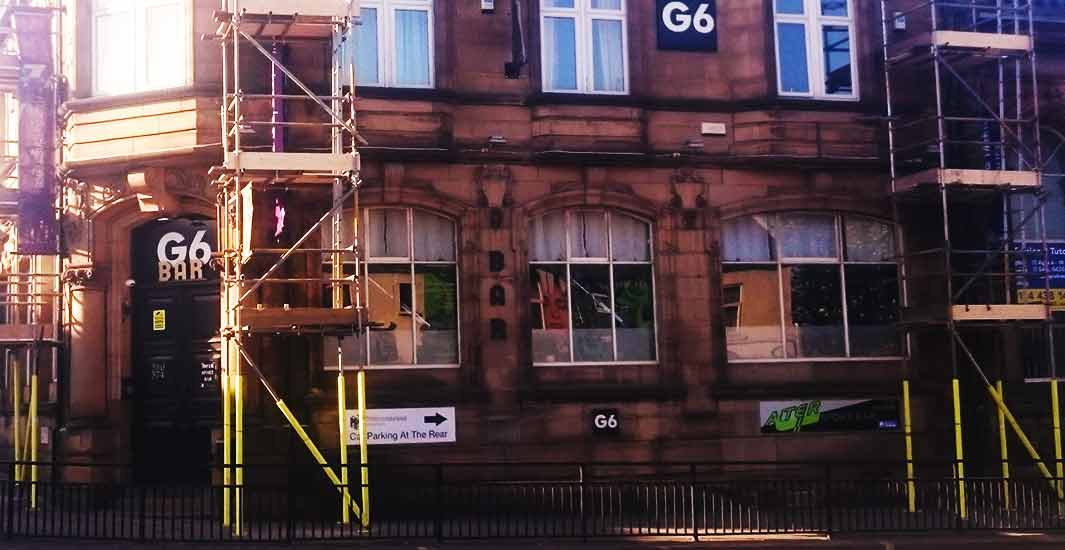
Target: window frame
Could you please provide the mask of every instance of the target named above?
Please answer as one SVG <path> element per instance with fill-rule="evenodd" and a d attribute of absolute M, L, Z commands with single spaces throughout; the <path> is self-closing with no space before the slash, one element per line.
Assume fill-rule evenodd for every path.
<path fill-rule="evenodd" d="M 847 16 L 829 16 L 821 15 L 821 0 L 799 0 L 803 6 L 803 14 L 783 14 L 778 12 L 778 4 L 780 0 L 772 0 L 772 31 L 774 43 L 773 53 L 776 71 L 776 85 L 778 96 L 785 98 L 811 99 L 831 101 L 860 101 L 860 96 L 856 30 L 857 21 L 854 9 L 854 0 L 847 0 Z M 780 63 L 780 38 L 779 27 L 780 23 L 802 24 L 804 28 L 804 37 L 807 53 L 807 76 L 810 88 L 808 92 L 789 92 L 784 90 L 782 73 Z M 823 30 L 824 26 L 847 26 L 850 46 L 851 94 L 830 94 L 825 91 L 826 78 L 823 38 Z"/>
<path fill-rule="evenodd" d="M 834 259 L 817 257 L 813 258 L 786 257 L 781 254 L 781 239 L 769 234 L 773 246 L 770 250 L 771 258 L 766 260 L 729 260 L 724 257 L 724 246 L 720 262 L 723 268 L 737 265 L 774 266 L 777 278 L 777 303 L 779 311 L 779 331 L 784 357 L 741 358 L 726 358 L 727 364 L 794 363 L 886 362 L 906 360 L 908 352 L 908 339 L 898 338 L 898 354 L 881 356 L 852 356 L 851 327 L 848 311 L 847 278 L 846 266 L 877 265 L 899 266 L 896 261 L 848 260 L 844 232 L 847 219 L 860 219 L 876 222 L 889 228 L 896 255 L 900 250 L 898 226 L 894 222 L 866 215 L 835 211 L 813 210 L 792 210 L 747 214 L 724 220 L 724 225 L 739 219 L 761 216 L 771 216 L 805 214 L 833 216 L 836 255 Z M 785 317 L 785 292 L 784 267 L 803 265 L 837 266 L 840 277 L 840 292 L 843 335 L 843 355 L 834 356 L 790 357 L 788 351 L 788 321 Z M 896 269 L 896 279 L 900 292 L 898 306 L 901 312 L 905 298 L 905 285 L 900 272 Z M 725 347 L 727 357 L 729 344 L 726 340 Z M 722 293 L 727 284 L 721 282 Z"/>
<path fill-rule="evenodd" d="M 374 83 L 359 83 L 356 74 L 356 85 L 360 87 L 418 89 L 434 89 L 436 72 L 435 61 L 436 57 L 435 42 L 435 0 L 360 0 L 360 9 L 375 9 L 377 13 L 377 48 L 378 78 Z M 394 44 L 396 28 L 396 11 L 425 11 L 427 15 L 428 45 L 428 84 L 424 85 L 397 83 L 395 79 L 397 58 Z M 349 49 L 349 55 L 354 56 L 354 51 Z"/>
<path fill-rule="evenodd" d="M 103 0 L 90 0 L 89 7 L 91 49 L 89 53 L 91 90 L 93 97 L 110 97 L 150 92 L 183 87 L 192 84 L 194 57 L 194 42 L 191 38 L 193 27 L 192 3 L 187 0 L 139 0 L 130 3 L 128 7 L 119 9 Z M 147 81 L 147 68 L 149 61 L 148 44 L 153 38 L 149 32 L 145 12 L 151 8 L 175 3 L 179 8 L 180 19 L 175 24 L 179 25 L 183 42 L 180 46 L 183 51 L 181 67 L 182 75 L 181 82 L 167 85 L 153 85 Z M 101 15 L 120 13 L 127 11 L 131 12 L 132 21 L 127 40 L 131 44 L 133 65 L 125 69 L 132 72 L 130 86 L 122 90 L 107 90 L 102 86 L 101 69 L 106 62 L 99 57 L 101 32 L 98 27 L 98 21 Z"/>
<path fill-rule="evenodd" d="M 539 265 L 564 267 L 567 289 L 566 293 L 567 303 L 568 337 L 569 361 L 555 362 L 537 362 L 532 358 L 532 366 L 536 368 L 593 366 L 658 366 L 661 360 L 661 348 L 659 338 L 659 301 L 657 293 L 654 242 L 655 228 L 653 222 L 642 217 L 613 209 L 588 207 L 582 206 L 544 212 L 529 219 L 530 225 L 534 220 L 543 218 L 550 214 L 560 212 L 564 213 L 565 258 L 557 260 L 534 260 L 530 257 L 527 262 L 528 268 Z M 615 295 L 615 273 L 614 266 L 636 265 L 650 267 L 651 292 L 654 318 L 652 330 L 654 349 L 654 358 L 650 360 L 624 361 L 616 360 L 618 356 L 617 321 L 611 321 L 613 356 L 615 360 L 605 361 L 575 361 L 573 317 L 572 269 L 573 265 L 580 266 L 595 265 L 608 267 L 611 292 L 610 299 L 611 313 L 616 312 Z M 603 258 L 573 257 L 572 250 L 571 236 L 573 213 L 593 212 L 603 214 L 607 230 L 607 256 Z M 647 241 L 648 261 L 614 261 L 613 256 L 613 228 L 611 216 L 616 213 L 645 224 L 648 232 Z M 535 353 L 530 342 L 530 353 L 535 358 Z M 531 296 L 527 303 L 531 306 L 532 302 Z M 530 338 L 534 329 L 530 329 Z"/>
<path fill-rule="evenodd" d="M 594 95 L 629 95 L 631 88 L 631 81 L 628 27 L 628 13 L 627 0 L 620 0 L 620 10 L 591 8 L 591 0 L 574 0 L 574 8 L 551 7 L 547 5 L 548 0 L 540 0 L 539 5 L 540 58 L 541 90 L 546 93 L 560 93 Z M 574 19 L 576 89 L 553 89 L 545 78 L 545 22 L 550 17 Z M 593 37 L 592 24 L 593 20 L 619 21 L 621 25 L 621 31 L 624 80 L 623 91 L 595 90 L 594 78 L 595 74 L 592 44 Z"/>
<path fill-rule="evenodd" d="M 365 237 L 360 237 L 360 256 L 357 261 L 364 280 L 359 286 L 362 303 L 368 313 L 370 308 L 369 293 L 369 269 L 371 265 L 383 266 L 408 265 L 411 279 L 412 341 L 411 364 L 376 365 L 371 363 L 369 330 L 363 343 L 366 365 L 361 366 L 367 370 L 420 370 L 459 369 L 463 361 L 462 336 L 462 290 L 459 263 L 459 225 L 455 219 L 426 209 L 407 206 L 371 206 L 361 208 L 360 227 L 364 227 L 367 233 Z M 418 324 L 414 319 L 418 304 L 416 291 L 413 285 L 416 280 L 416 267 L 427 266 L 451 266 L 455 269 L 456 362 L 444 364 L 418 364 L 417 338 L 419 333 Z M 370 255 L 369 244 L 373 229 L 366 221 L 374 210 L 404 210 L 407 230 L 407 257 L 376 257 Z M 415 230 L 414 220 L 416 211 L 444 219 L 452 224 L 452 247 L 455 257 L 453 261 L 415 260 Z M 356 264 L 348 253 L 342 263 L 345 269 Z M 323 370 L 332 372 L 340 370 L 340 366 L 325 365 L 323 360 Z M 332 264 L 327 253 L 322 260 L 323 269 Z M 346 370 L 359 368 L 359 366 L 345 363 L 342 367 Z M 324 224 L 322 234 L 326 235 L 332 226 Z M 344 216 L 350 216 L 352 211 L 347 209 Z"/>

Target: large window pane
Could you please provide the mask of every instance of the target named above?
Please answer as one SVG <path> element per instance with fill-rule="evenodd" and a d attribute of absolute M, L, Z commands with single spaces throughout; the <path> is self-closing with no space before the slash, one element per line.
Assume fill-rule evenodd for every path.
<path fill-rule="evenodd" d="M 537 363 L 562 363 L 570 361 L 568 280 L 565 265 L 534 265 L 530 269 L 532 324 L 532 342 L 533 360 Z"/>
<path fill-rule="evenodd" d="M 601 211 L 576 211 L 571 215 L 570 226 L 570 257 L 575 258 L 607 258 L 607 226 L 605 213 Z"/>
<path fill-rule="evenodd" d="M 576 52 L 576 31 L 575 20 L 571 18 L 547 17 L 544 19 L 543 56 L 543 71 L 545 87 L 550 90 L 577 90 Z"/>
<path fill-rule="evenodd" d="M 825 94 L 849 95 L 853 93 L 851 69 L 851 58 L 849 34 L 849 29 L 845 26 L 822 26 L 822 45 L 824 53 L 825 71 Z"/>
<path fill-rule="evenodd" d="M 653 361 L 656 357 L 654 318 L 654 302 L 651 265 L 615 265 L 614 270 L 614 298 L 618 361 Z"/>
<path fill-rule="evenodd" d="M 831 215 L 804 213 L 789 213 L 778 216 L 775 223 L 774 234 L 780 246 L 780 254 L 782 258 L 812 258 L 839 259 L 836 244 L 835 217 Z"/>
<path fill-rule="evenodd" d="M 844 235 L 847 261 L 864 262 L 879 262 L 890 261 L 895 257 L 894 235 L 892 226 L 875 220 L 847 217 L 844 223 Z"/>
<path fill-rule="evenodd" d="M 776 26 L 779 45 L 778 52 L 778 70 L 780 74 L 781 91 L 787 93 L 809 93 L 810 89 L 807 51 L 806 46 L 805 25 L 800 23 L 780 23 Z"/>
<path fill-rule="evenodd" d="M 439 262 L 455 262 L 455 243 L 454 224 L 448 219 L 425 212 L 415 210 L 414 215 L 414 257 L 416 261 Z"/>
<path fill-rule="evenodd" d="M 610 267 L 606 265 L 579 265 L 575 264 L 570 266 L 572 281 L 571 288 L 574 360 L 580 362 L 610 361 L 614 359 L 613 346 L 612 321 L 615 317 L 611 303 Z"/>
<path fill-rule="evenodd" d="M 784 298 L 785 318 L 790 320 L 787 327 L 788 353 L 800 357 L 830 357 L 845 355 L 841 278 L 839 265 L 793 265 L 782 267 L 782 274 L 785 291 Z"/>
<path fill-rule="evenodd" d="M 734 265 L 725 264 L 722 277 L 724 289 L 737 288 L 742 292 L 733 293 L 733 297 L 741 300 L 734 306 L 736 313 L 734 326 L 726 329 L 727 350 L 729 359 L 782 359 L 786 357 L 782 339 L 779 278 L 778 267 L 774 264 L 756 265 L 752 264 Z"/>
<path fill-rule="evenodd" d="M 566 236 L 565 213 L 560 211 L 551 213 L 534 219 L 530 225 L 529 238 L 530 261 L 562 261 L 566 259 Z"/>
<path fill-rule="evenodd" d="M 851 350 L 851 355 L 857 357 L 895 356 L 900 354 L 900 343 L 895 329 L 898 307 L 898 287 L 897 268 L 893 265 L 849 265 L 845 267 L 847 296 L 847 315 Z"/>
<path fill-rule="evenodd" d="M 396 56 L 395 65 L 396 83 L 400 85 L 415 86 L 428 86 L 430 82 L 430 50 L 428 24 L 428 12 L 421 10 L 395 10 L 395 46 Z"/>
<path fill-rule="evenodd" d="M 156 89 L 180 86 L 185 83 L 187 51 L 186 33 L 185 26 L 177 23 L 184 20 L 184 2 L 175 1 L 166 4 L 145 6 L 145 23 L 147 35 L 145 64 L 143 68 L 145 76 L 145 87 Z M 129 29 L 123 31 L 128 33 Z"/>
<path fill-rule="evenodd" d="M 354 27 L 353 38 L 353 46 L 355 59 L 356 81 L 358 85 L 375 85 L 381 83 L 379 63 L 379 50 L 378 39 L 379 27 L 377 9 L 363 7 L 360 12 L 361 16 L 361 24 Z"/>
<path fill-rule="evenodd" d="M 100 14 L 95 16 L 94 86 L 97 92 L 103 94 L 113 94 L 135 91 L 135 49 L 133 35 L 130 31 L 133 27 L 133 11 L 120 11 L 115 13 Z"/>
<path fill-rule="evenodd" d="M 409 258 L 407 211 L 403 209 L 375 209 L 370 211 L 369 222 L 367 229 L 369 236 L 368 250 L 370 258 Z"/>
<path fill-rule="evenodd" d="M 649 224 L 640 220 L 621 214 L 611 214 L 611 243 L 613 260 L 624 262 L 649 262 L 651 258 L 649 247 L 650 231 Z"/>
<path fill-rule="evenodd" d="M 621 92 L 625 90 L 625 61 L 622 34 L 622 22 L 617 20 L 592 20 L 593 84 L 594 90 L 599 91 Z"/>
<path fill-rule="evenodd" d="M 775 259 L 775 245 L 771 235 L 767 216 L 750 216 L 731 220 L 725 223 L 723 230 L 722 256 L 724 261 L 766 261 Z"/>
<path fill-rule="evenodd" d="M 804 13 L 804 0 L 776 0 L 776 12 L 779 14 L 793 14 L 800 15 Z"/>
<path fill-rule="evenodd" d="M 393 265 L 372 265 L 368 267 L 367 281 L 368 307 L 368 317 L 371 324 L 369 338 L 371 365 L 409 365 L 414 363 L 413 350 L 413 289 L 409 264 Z"/>
<path fill-rule="evenodd" d="M 458 344 L 457 287 L 456 271 L 454 266 L 433 266 L 415 265 L 416 312 L 415 321 L 417 325 L 417 363 L 425 365 L 446 365 L 458 363 Z"/>

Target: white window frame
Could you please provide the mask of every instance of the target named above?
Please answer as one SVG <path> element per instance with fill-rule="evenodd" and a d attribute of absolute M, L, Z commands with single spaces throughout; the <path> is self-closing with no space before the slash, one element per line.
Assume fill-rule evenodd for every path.
<path fill-rule="evenodd" d="M 189 8 L 189 0 L 136 0 L 132 2 L 116 5 L 105 0 L 92 0 L 90 5 L 91 15 L 92 50 L 90 54 L 92 70 L 92 87 L 93 95 L 105 96 L 144 92 L 183 86 L 189 84 L 192 71 L 190 67 L 193 54 Z M 183 60 L 179 67 L 173 67 L 172 70 L 182 72 L 180 82 L 175 84 L 154 85 L 147 81 L 147 66 L 153 61 L 148 58 L 147 42 L 153 38 L 148 32 L 146 21 L 146 12 L 149 8 L 179 4 L 179 20 L 172 22 L 181 29 L 182 43 L 174 46 L 184 51 Z M 102 86 L 100 75 L 104 74 L 101 68 L 107 61 L 98 57 L 100 33 L 98 29 L 98 19 L 100 15 L 114 14 L 130 12 L 131 21 L 126 39 L 133 52 L 133 66 L 128 69 L 133 71 L 131 88 L 126 90 L 110 90 Z"/>
<path fill-rule="evenodd" d="M 435 88 L 435 43 L 434 0 L 361 0 L 360 9 L 373 9 L 377 10 L 378 82 L 360 84 L 367 87 L 384 87 L 430 89 Z M 396 14 L 398 10 L 427 12 L 428 30 L 428 47 L 429 81 L 427 85 L 401 84 L 396 82 L 396 50 L 394 46 Z"/>
<path fill-rule="evenodd" d="M 618 366 L 635 365 L 654 366 L 659 364 L 661 353 L 658 330 L 659 325 L 658 302 L 653 241 L 655 229 L 653 223 L 640 217 L 627 214 L 619 214 L 633 219 L 645 224 L 648 230 L 648 261 L 619 261 L 613 259 L 613 232 L 612 217 L 613 211 L 609 209 L 577 207 L 564 210 L 565 259 L 552 260 L 529 260 L 528 266 L 546 265 L 563 266 L 566 279 L 566 286 L 569 351 L 570 361 L 556 362 L 533 362 L 533 367 L 602 366 Z M 649 266 L 651 273 L 651 288 L 654 318 L 653 328 L 654 350 L 654 359 L 638 361 L 575 361 L 573 317 L 572 277 L 571 268 L 575 265 L 603 265 L 609 268 L 611 292 L 611 311 L 615 310 L 614 266 L 635 265 Z M 573 224 L 573 214 L 588 212 L 603 214 L 607 232 L 607 256 L 602 258 L 573 256 L 571 239 Z M 618 357 L 617 322 L 611 322 L 613 357 Z M 554 212 L 547 212 L 538 217 L 541 218 Z"/>
<path fill-rule="evenodd" d="M 863 219 L 890 226 L 892 238 L 898 240 L 897 226 L 891 222 L 868 216 L 838 212 L 813 210 L 815 211 L 784 211 L 753 215 L 806 214 L 832 216 L 834 220 L 834 239 L 836 250 L 836 258 L 824 258 L 786 257 L 781 254 L 781 244 L 779 239 L 773 238 L 772 259 L 761 261 L 748 260 L 734 261 L 722 258 L 722 267 L 742 265 L 775 266 L 777 277 L 777 297 L 779 308 L 780 335 L 784 357 L 780 358 L 769 357 L 763 358 L 728 359 L 729 364 L 792 363 L 890 362 L 904 360 L 909 347 L 908 338 L 899 342 L 900 355 L 874 356 L 853 355 L 851 350 L 850 325 L 846 284 L 846 267 L 857 265 L 889 265 L 898 266 L 896 262 L 887 260 L 879 261 L 850 260 L 846 258 L 846 244 L 844 240 L 844 226 L 847 219 Z M 844 350 L 844 354 L 840 356 L 791 357 L 788 353 L 787 339 L 788 321 L 785 316 L 785 296 L 783 273 L 785 267 L 797 265 L 834 265 L 838 267 L 840 275 L 840 289 Z M 896 275 L 899 285 L 904 285 L 900 272 L 896 271 Z"/>
<path fill-rule="evenodd" d="M 461 282 L 458 259 L 458 224 L 453 218 L 441 215 L 427 210 L 402 206 L 363 207 L 359 224 L 367 233 L 365 238 L 361 238 L 361 256 L 358 261 L 363 280 L 360 285 L 362 305 L 369 310 L 370 265 L 408 265 L 412 289 L 411 303 L 412 313 L 417 311 L 417 291 L 413 286 L 416 276 L 416 266 L 453 266 L 456 274 L 456 345 L 457 359 L 455 363 L 441 364 L 417 364 L 418 352 L 417 340 L 419 331 L 418 324 L 412 317 L 412 364 L 393 364 L 375 365 L 370 362 L 370 337 L 363 337 L 363 351 L 367 370 L 457 369 L 462 364 L 462 317 Z M 452 244 L 455 255 L 455 261 L 431 261 L 415 259 L 415 227 L 414 216 L 416 210 L 445 219 L 452 224 L 454 230 Z M 370 220 L 370 213 L 375 210 L 404 210 L 407 227 L 407 257 L 383 257 L 371 256 L 369 250 L 370 236 L 374 229 L 365 220 Z M 359 368 L 360 366 L 345 362 L 343 366 L 345 370 Z M 323 226 L 322 234 L 323 238 L 330 234 L 331 228 Z M 329 255 L 324 255 L 323 266 L 330 265 Z M 340 370 L 335 366 L 325 366 L 323 370 L 330 371 Z M 353 265 L 357 262 L 347 259 L 342 262 L 346 266 Z M 345 211 L 345 217 L 351 217 L 351 211 Z M 332 353 L 330 349 L 324 349 L 323 353 Z"/>
<path fill-rule="evenodd" d="M 800 0 L 803 4 L 803 14 L 778 14 L 777 6 L 778 0 L 773 0 L 773 12 L 774 18 L 773 29 L 777 87 L 778 94 L 782 97 L 807 98 L 822 100 L 847 101 L 856 101 L 860 99 L 857 47 L 855 28 L 854 0 L 847 0 L 847 17 L 821 15 L 821 0 Z M 850 47 L 852 92 L 848 94 L 828 94 L 825 88 L 826 80 L 822 33 L 823 26 L 847 26 Z M 807 75 L 810 88 L 810 92 L 789 92 L 784 90 L 782 72 L 780 68 L 780 41 L 778 27 L 782 23 L 803 24 L 807 54 Z"/>
<path fill-rule="evenodd" d="M 569 18 L 575 21 L 575 43 L 577 89 L 552 89 L 546 80 L 542 79 L 543 92 L 615 95 L 628 95 L 630 88 L 630 74 L 629 45 L 627 27 L 627 0 L 620 0 L 620 10 L 591 8 L 591 0 L 574 0 L 574 8 L 551 7 L 547 5 L 548 0 L 540 0 L 540 37 L 541 67 L 546 63 L 543 54 L 546 49 L 543 42 L 545 35 L 545 23 L 547 18 Z M 622 30 L 622 52 L 624 67 L 624 86 L 622 91 L 602 90 L 594 90 L 594 72 L 592 46 L 592 23 L 596 20 L 620 21 Z M 541 68 L 541 74 L 546 72 Z"/>

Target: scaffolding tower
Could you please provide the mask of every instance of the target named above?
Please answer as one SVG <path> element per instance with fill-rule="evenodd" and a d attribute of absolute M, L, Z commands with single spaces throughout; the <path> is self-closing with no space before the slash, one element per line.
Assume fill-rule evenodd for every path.
<path fill-rule="evenodd" d="M 38 507 L 38 481 L 42 430 L 41 407 L 57 402 L 62 301 L 55 174 L 57 89 L 55 38 L 59 32 L 61 12 L 48 0 L 13 0 L 0 2 L 0 352 L 3 358 L 3 410 L 10 418 L 11 456 L 15 465 L 12 479 L 24 489 L 25 505 L 34 510 Z"/>
<path fill-rule="evenodd" d="M 1041 179 L 1043 170 L 1032 10 L 1028 0 L 881 0 L 882 29 L 893 211 L 904 249 L 899 255 L 902 312 L 900 320 L 909 345 L 934 333 L 941 338 L 927 349 L 949 365 L 954 431 L 954 472 L 958 495 L 957 512 L 967 518 L 960 370 L 970 367 L 998 410 L 1004 479 L 1009 477 L 1005 427 L 1008 423 L 1061 503 L 1063 498 L 1060 414 L 1051 309 L 1052 280 L 1058 276 L 1047 242 Z M 1005 402 L 1001 381 L 1008 358 L 990 358 L 979 335 L 1004 328 L 1031 335 L 1040 348 L 1035 360 L 1051 381 L 1056 470 L 1053 474 Z M 915 506 L 908 374 L 903 386 L 910 503 L 911 512 Z M 987 366 L 998 361 L 997 379 Z"/>
<path fill-rule="evenodd" d="M 291 334 L 360 335 L 365 325 L 360 295 L 359 236 L 360 138 L 356 132 L 353 71 L 334 55 L 327 94 L 313 89 L 284 59 L 287 46 L 299 44 L 329 51 L 357 20 L 358 2 L 346 0 L 224 0 L 216 17 L 222 54 L 223 86 L 221 120 L 224 163 L 210 170 L 216 187 L 221 293 L 223 460 L 223 523 L 241 536 L 244 519 L 245 449 L 245 374 L 256 377 L 339 495 L 342 523 L 349 524 L 353 512 L 363 529 L 369 525 L 369 497 L 365 431 L 359 429 L 360 473 L 358 500 L 349 491 L 345 363 L 338 359 L 337 391 L 339 463 L 329 462 L 265 375 L 249 342 Z M 295 213 L 285 209 L 299 208 L 301 214 L 319 204 L 323 212 L 303 234 L 286 236 L 286 219 Z M 357 370 L 357 406 L 359 426 L 365 426 L 365 374 Z M 289 143 L 286 136 L 299 132 L 300 143 Z M 263 69 L 268 70 L 269 84 L 263 87 Z M 354 272 L 345 272 L 344 264 L 354 265 Z M 299 118 L 285 116 L 289 112 L 301 113 Z"/>

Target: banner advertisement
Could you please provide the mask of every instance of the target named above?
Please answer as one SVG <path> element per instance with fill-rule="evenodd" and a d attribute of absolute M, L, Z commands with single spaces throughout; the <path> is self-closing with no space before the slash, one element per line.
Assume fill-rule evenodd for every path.
<path fill-rule="evenodd" d="M 867 399 L 865 400 L 818 400 L 796 401 L 764 401 L 759 403 L 760 425 L 762 434 L 773 434 L 807 432 L 868 431 L 890 431 L 900 428 L 898 400 Z"/>

